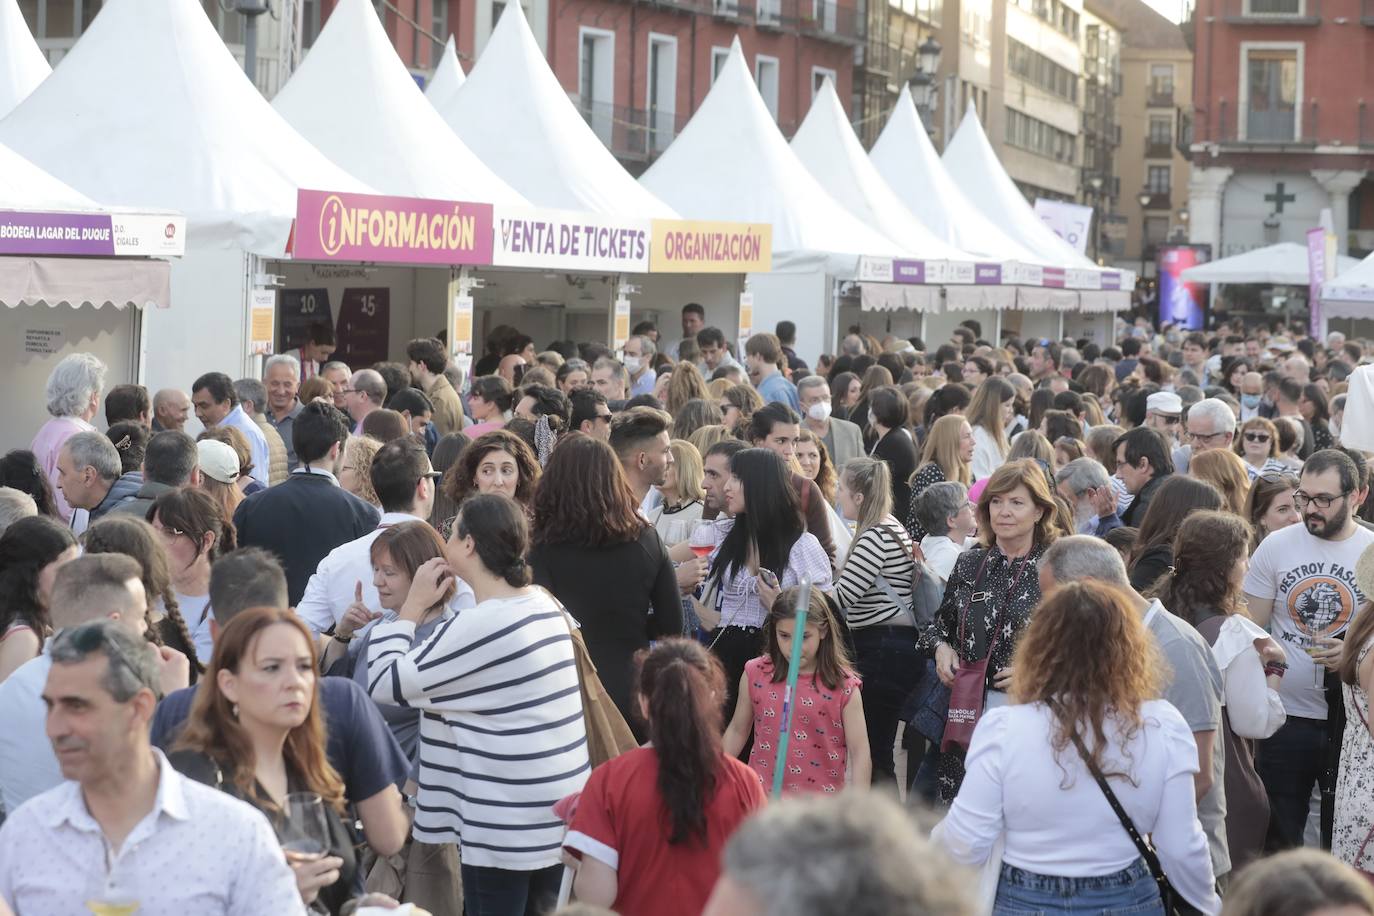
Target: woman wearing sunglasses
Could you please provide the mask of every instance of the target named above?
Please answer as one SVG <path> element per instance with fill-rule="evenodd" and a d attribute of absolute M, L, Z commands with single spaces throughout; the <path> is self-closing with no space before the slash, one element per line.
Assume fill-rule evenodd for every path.
<path fill-rule="evenodd" d="M 1279 436 L 1276 426 L 1268 419 L 1256 417 L 1244 422 L 1234 444 L 1234 450 L 1245 462 L 1254 474 L 1281 474 L 1289 471 L 1285 464 L 1278 460 L 1279 450 Z"/>

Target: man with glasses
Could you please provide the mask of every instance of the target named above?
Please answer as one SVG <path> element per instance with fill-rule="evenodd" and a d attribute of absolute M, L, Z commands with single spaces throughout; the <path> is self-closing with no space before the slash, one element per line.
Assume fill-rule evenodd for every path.
<path fill-rule="evenodd" d="M 1231 408 L 1224 402 L 1216 398 L 1208 398 L 1197 402 L 1189 408 L 1184 425 L 1184 436 L 1185 444 L 1173 453 L 1173 462 L 1177 473 L 1187 473 L 1191 457 L 1212 449 L 1230 449 L 1235 438 L 1236 417 Z M 1251 469 L 1251 480 L 1255 476 Z"/>
<path fill-rule="evenodd" d="M 1361 496 L 1359 470 L 1349 456 L 1336 449 L 1316 451 L 1303 467 L 1300 483 L 1292 498 L 1304 524 L 1284 527 L 1267 536 L 1253 555 L 1243 584 L 1250 618 L 1267 627 L 1286 652 L 1287 667 L 1279 691 L 1288 717 L 1284 726 L 1260 746 L 1255 767 L 1266 788 L 1271 807 L 1268 850 L 1301 847 L 1314 783 L 1330 794 L 1326 756 L 1330 735 L 1325 684 L 1339 665 L 1342 649 L 1341 637 L 1366 600 L 1357 583 L 1355 567 L 1366 548 L 1374 542 L 1374 533 L 1358 525 L 1355 519 Z M 1324 804 L 1323 823 L 1327 831 L 1330 820 Z"/>
<path fill-rule="evenodd" d="M 1113 447 L 1117 460 L 1116 476 L 1124 483 L 1126 491 L 1134 497 L 1120 517 L 1125 526 L 1138 527 L 1143 519 L 1154 494 L 1163 480 L 1174 472 L 1167 439 L 1158 430 L 1146 427 L 1136 427 L 1114 440 Z"/>
<path fill-rule="evenodd" d="M 156 650 L 117 620 L 100 620 L 60 631 L 50 649 L 52 666 L 42 693 L 47 712 L 46 731 L 66 780 L 11 814 L 0 833 L 0 899 L 19 913 L 92 913 L 305 914 L 294 876 L 264 815 L 224 792 L 183 779 L 149 743 L 149 727 L 162 686 Z"/>
<path fill-rule="evenodd" d="M 1158 391 L 1147 395 L 1144 426 L 1157 430 L 1169 440 L 1176 443 L 1180 437 L 1183 406 L 1181 398 L 1174 392 Z"/>
<path fill-rule="evenodd" d="M 611 420 L 613 415 L 604 395 L 592 389 L 577 389 L 572 392 L 570 399 L 572 407 L 571 428 L 603 441 L 609 441 Z"/>
<path fill-rule="evenodd" d="M 390 441 L 378 451 L 373 461 L 370 477 L 383 511 L 376 529 L 333 549 L 321 561 L 305 587 L 304 595 L 296 609 L 298 615 L 316 633 L 334 633 L 333 638 L 345 644 L 364 634 L 382 614 L 372 568 L 371 545 L 384 529 L 407 522 L 427 520 L 433 505 L 437 480 L 441 475 L 434 471 L 424 447 L 408 437 Z M 334 630 L 354 602 L 364 604 L 373 614 L 367 625 L 345 635 Z M 457 588 L 448 606 L 457 611 L 475 605 L 471 587 L 457 579 Z"/>

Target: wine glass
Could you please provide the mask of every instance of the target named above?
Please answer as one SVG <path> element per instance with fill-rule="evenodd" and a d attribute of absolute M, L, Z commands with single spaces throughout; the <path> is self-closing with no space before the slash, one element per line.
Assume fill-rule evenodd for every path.
<path fill-rule="evenodd" d="M 328 823 L 322 798 L 314 792 L 297 792 L 288 794 L 283 810 L 284 818 L 278 833 L 283 850 L 309 856 L 322 856 L 330 849 Z"/>
<path fill-rule="evenodd" d="M 716 535 L 713 523 L 705 520 L 693 530 L 689 542 L 689 546 L 693 554 L 699 558 L 706 558 L 716 547 Z"/>

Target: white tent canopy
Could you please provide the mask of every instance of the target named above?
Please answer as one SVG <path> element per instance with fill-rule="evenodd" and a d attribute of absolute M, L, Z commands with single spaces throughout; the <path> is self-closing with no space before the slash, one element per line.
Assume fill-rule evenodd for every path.
<path fill-rule="evenodd" d="M 983 215 L 991 219 L 1022 246 L 1032 252 L 1037 263 L 1072 269 L 1099 269 L 1095 263 L 1079 253 L 1044 224 L 1004 169 L 987 139 L 974 108 L 970 106 L 959 128 L 946 146 L 942 161 L 950 178 Z"/>
<path fill-rule="evenodd" d="M 1322 285 L 1322 309 L 1326 318 L 1374 318 L 1374 255 L 1370 255 L 1363 260 L 1347 265 L 1351 258 L 1341 257 L 1338 264 L 1337 275 Z"/>
<path fill-rule="evenodd" d="M 44 171 L 0 142 L 0 209 L 19 210 L 89 211 L 101 209 L 95 201 Z"/>
<path fill-rule="evenodd" d="M 1033 260 L 1031 253 L 1004 233 L 969 201 L 948 175 L 922 124 L 908 86 L 904 85 L 892 113 L 869 154 L 871 161 L 902 203 L 925 225 L 948 244 L 992 260 Z"/>
<path fill-rule="evenodd" d="M 433 107 L 441 111 L 447 108 L 467 80 L 457 55 L 454 35 L 450 35 L 446 42 L 439 62 L 424 92 Z"/>
<path fill-rule="evenodd" d="M 32 36 L 20 10 L 16 0 L 0 0 L 0 118 L 3 118 L 51 73 L 51 68 Z"/>
<path fill-rule="evenodd" d="M 1308 251 L 1305 245 L 1286 242 L 1260 248 L 1186 269 L 1181 274 L 1183 280 L 1191 282 L 1227 284 L 1266 284 L 1304 286 L 1309 285 Z M 1338 255 L 1337 274 L 1341 274 L 1361 264 L 1357 259 Z"/>
<path fill-rule="evenodd" d="M 168 209 L 185 213 L 191 245 L 238 248 L 269 256 L 283 253 L 301 187 L 367 192 L 371 189 L 331 163 L 284 121 L 248 80 L 196 0 L 107 0 L 86 32 L 56 70 L 0 124 L 0 141 L 67 183 L 110 204 Z"/>
<path fill-rule="evenodd" d="M 671 208 L 638 185 L 613 156 L 577 110 L 551 70 L 525 20 L 520 3 L 509 3 L 463 87 L 438 111 L 468 147 L 535 206 L 584 211 L 611 216 L 642 218 L 676 218 Z"/>
<path fill-rule="evenodd" d="M 483 164 L 449 128 L 421 92 L 392 47 L 370 0 L 342 0 L 332 13 L 303 63 L 273 100 L 273 107 L 310 142 L 337 164 L 385 193 L 432 199 L 526 205 L 526 200 Z"/>
<path fill-rule="evenodd" d="M 827 77 L 790 145 L 793 151 L 821 185 L 863 223 L 882 232 L 890 239 L 922 258 L 961 261 L 976 260 L 973 256 L 938 237 L 907 209 L 873 166 L 847 118 L 831 80 Z"/>
<path fill-rule="evenodd" d="M 737 37 L 710 91 L 679 136 L 639 181 L 688 218 L 771 223 L 775 269 L 786 269 L 790 256 L 813 260 L 818 255 L 830 257 L 830 271 L 841 276 L 853 276 L 859 255 L 900 256 L 912 253 L 860 221 L 830 196 L 784 140 L 756 87 Z"/>

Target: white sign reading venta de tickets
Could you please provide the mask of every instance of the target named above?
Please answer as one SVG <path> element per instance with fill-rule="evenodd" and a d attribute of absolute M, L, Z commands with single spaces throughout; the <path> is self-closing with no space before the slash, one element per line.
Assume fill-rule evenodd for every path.
<path fill-rule="evenodd" d="M 579 212 L 496 206 L 494 212 L 494 236 L 493 265 L 500 266 L 647 273 L 649 269 L 651 224 L 649 220 L 621 219 Z"/>

